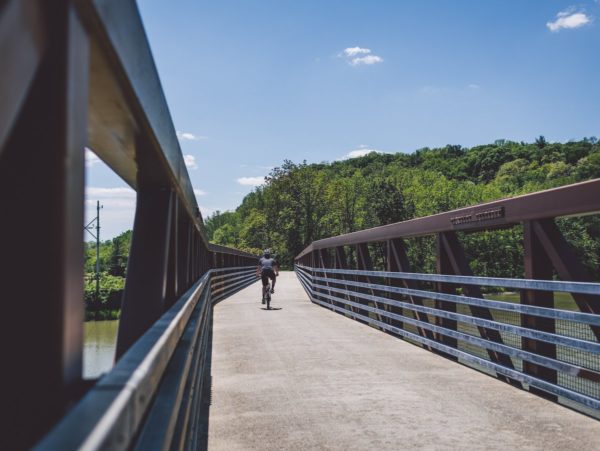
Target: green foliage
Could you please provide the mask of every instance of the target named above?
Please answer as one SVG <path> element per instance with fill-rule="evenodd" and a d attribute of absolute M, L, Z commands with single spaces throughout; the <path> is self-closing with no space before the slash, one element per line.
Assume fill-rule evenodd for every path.
<path fill-rule="evenodd" d="M 498 139 L 492 144 L 466 148 L 452 144 L 438 149 L 420 149 L 411 154 L 370 154 L 363 157 L 323 164 L 294 163 L 286 160 L 269 174 L 265 184 L 248 195 L 234 212 L 217 212 L 205 220 L 208 238 L 215 243 L 255 252 L 268 247 L 273 249 L 284 267 L 291 267 L 294 256 L 313 240 L 433 214 L 457 208 L 600 177 L 600 145 L 595 137 L 567 143 L 550 143 L 541 135 L 531 144 Z M 476 274 L 515 277 L 522 277 L 522 232 L 519 227 L 514 229 L 466 235 L 462 238 Z M 559 225 L 586 265 L 600 278 L 598 267 L 600 251 L 600 220 L 596 217 L 560 220 Z M 435 242 L 429 237 L 407 240 L 409 257 L 416 271 L 435 272 Z M 356 258 L 349 249 L 348 259 Z"/>
<path fill-rule="evenodd" d="M 118 319 L 121 306 L 121 300 L 124 287 L 128 259 L 131 242 L 132 232 L 127 231 L 112 239 L 101 243 L 99 255 L 100 271 L 100 287 L 98 299 L 96 299 L 96 282 L 95 278 L 96 262 L 96 242 L 85 242 L 85 271 L 84 300 L 86 308 L 86 320 Z"/>
<path fill-rule="evenodd" d="M 129 230 L 112 239 L 100 243 L 100 257 L 99 259 L 101 272 L 107 272 L 112 275 L 125 277 L 126 273 L 127 262 L 129 255 L 129 250 L 131 245 L 132 231 Z M 89 241 L 85 243 L 85 273 L 94 273 L 96 266 L 96 242 Z"/>
<path fill-rule="evenodd" d="M 323 164 L 297 164 L 287 160 L 268 175 L 265 184 L 246 196 L 236 211 L 216 212 L 205 219 L 205 230 L 210 241 L 256 254 L 267 248 L 273 249 L 283 267 L 290 268 L 296 255 L 314 240 L 433 214 L 457 208 L 600 177 L 600 142 L 594 137 L 567 143 L 550 143 L 541 135 L 532 145 L 499 139 L 492 144 L 467 149 L 453 144 L 437 149 L 422 148 L 411 154 L 370 154 L 363 157 Z M 99 263 L 101 273 L 99 295 L 96 299 L 96 245 L 92 242 L 85 243 L 85 291 L 86 319 L 118 319 L 132 235 L 130 230 L 114 238 L 101 243 Z M 506 277 L 521 277 L 523 273 L 522 229 L 515 227 L 511 229 L 462 235 L 461 238 L 475 274 Z M 557 224 L 596 280 L 600 280 L 600 216 L 560 219 Z M 415 272 L 435 272 L 435 241 L 431 236 L 407 240 L 407 253 Z M 372 255 L 375 266 L 384 266 L 383 250 L 373 244 Z M 347 256 L 351 264 L 357 256 L 348 248 Z"/>
<path fill-rule="evenodd" d="M 122 277 L 112 275 L 106 272 L 100 274 L 100 279 L 98 298 L 96 298 L 96 283 L 95 274 L 89 272 L 86 276 L 84 287 L 84 299 L 86 310 L 86 318 L 97 319 L 115 319 L 108 312 L 120 311 L 121 305 L 121 300 L 126 280 Z"/>

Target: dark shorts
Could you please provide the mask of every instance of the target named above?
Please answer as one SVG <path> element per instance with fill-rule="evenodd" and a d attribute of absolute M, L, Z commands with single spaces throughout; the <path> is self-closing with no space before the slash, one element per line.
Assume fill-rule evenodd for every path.
<path fill-rule="evenodd" d="M 263 286 L 265 286 L 269 283 L 269 279 L 270 279 L 274 281 L 276 277 L 274 271 L 269 269 L 265 269 L 261 271 L 261 278 Z"/>

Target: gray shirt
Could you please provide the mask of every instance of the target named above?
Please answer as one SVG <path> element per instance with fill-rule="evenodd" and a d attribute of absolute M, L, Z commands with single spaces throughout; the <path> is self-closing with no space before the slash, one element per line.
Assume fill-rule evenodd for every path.
<path fill-rule="evenodd" d="M 278 264 L 274 258 L 269 258 L 262 257 L 259 261 L 259 266 L 261 267 L 261 271 L 267 270 L 271 270 L 272 271 L 274 266 L 278 266 Z"/>

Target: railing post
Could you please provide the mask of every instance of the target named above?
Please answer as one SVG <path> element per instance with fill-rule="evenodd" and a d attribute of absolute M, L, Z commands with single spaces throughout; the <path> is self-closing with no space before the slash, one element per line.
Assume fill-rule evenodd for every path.
<path fill-rule="evenodd" d="M 117 341 L 116 356 L 117 361 L 129 348 L 164 312 L 167 293 L 168 264 L 170 252 L 172 221 L 172 206 L 175 201 L 173 192 L 165 188 L 147 188 L 139 186 L 131 247 L 127 270 L 127 275 Z"/>
<path fill-rule="evenodd" d="M 0 94 L 8 94 L 8 98 L 2 97 L 0 112 L 0 201 L 2 219 L 0 223 L 0 246 L 3 262 L 1 278 L 3 295 L 2 357 L 4 361 L 0 397 L 4 432 L 0 440 L 1 449 L 28 449 L 59 418 L 70 401 L 77 396 L 82 376 L 83 318 L 83 260 L 84 150 L 87 140 L 89 48 L 88 37 L 71 2 L 67 0 L 50 2 L 30 2 L 22 9 L 29 16 L 11 25 L 18 34 L 24 33 L 25 51 L 12 54 L 4 44 L 16 36 L 0 36 L 0 57 L 3 67 Z M 16 85 L 19 99 L 12 98 Z M 4 8 L 16 2 L 1 2 Z M 37 69 L 25 67 L 35 62 Z M 13 70 L 18 68 L 24 69 L 17 74 Z"/>
<path fill-rule="evenodd" d="M 373 269 L 373 265 L 367 243 L 361 243 L 356 246 L 357 260 L 357 270 L 372 271 Z M 389 318 L 385 317 L 384 318 L 379 314 L 377 312 L 376 316 L 378 321 L 389 323 Z M 367 276 L 358 276 L 358 279 L 362 281 L 362 282 L 371 283 L 371 278 Z M 373 301 L 373 304 L 376 309 L 380 309 L 379 303 Z M 368 292 L 372 295 L 376 295 L 375 294 L 374 290 L 368 288 Z M 368 302 L 365 303 L 368 305 Z"/>
<path fill-rule="evenodd" d="M 336 268 L 341 269 L 348 269 L 347 258 L 344 247 L 343 246 L 339 246 L 335 248 L 335 258 L 334 260 L 336 264 Z M 344 305 L 344 309 L 349 310 L 354 313 L 354 308 L 349 305 Z M 341 274 L 336 278 L 344 280 L 349 276 Z M 344 295 L 344 298 L 350 301 L 351 297 L 348 295 Z M 344 289 L 348 291 L 348 285 L 344 285 Z"/>
<path fill-rule="evenodd" d="M 180 215 L 179 213 L 180 209 L 179 200 L 174 192 L 172 194 L 172 199 L 171 208 L 168 213 L 171 217 L 171 223 L 169 241 L 169 245 L 167 273 L 167 284 L 166 293 L 163 310 L 165 310 L 175 302 L 178 296 L 179 290 L 179 243 L 180 239 L 179 234 Z"/>
<path fill-rule="evenodd" d="M 317 249 L 318 263 L 318 267 L 322 269 L 326 269 L 330 268 L 330 261 L 329 254 L 327 249 Z M 330 275 L 326 273 L 319 273 L 324 277 L 328 278 Z M 335 305 L 333 301 L 329 299 L 325 301 L 332 305 Z M 317 289 L 318 292 L 323 292 L 326 290 L 321 289 Z M 325 282 L 325 286 L 330 286 L 329 282 Z M 328 294 L 331 295 L 331 291 L 329 291 Z"/>
<path fill-rule="evenodd" d="M 393 272 L 411 272 L 411 268 L 406 250 L 406 246 L 404 240 L 400 238 L 388 240 L 387 245 L 388 256 L 387 260 L 388 266 L 387 270 Z M 416 281 L 407 279 L 398 279 L 392 278 L 389 282 L 391 286 L 403 287 L 415 290 L 419 288 Z M 420 335 L 433 340 L 435 335 L 430 330 L 419 327 L 416 329 Z M 429 319 L 427 314 L 420 312 L 414 312 L 414 317 L 418 320 L 429 324 Z M 422 298 L 413 296 L 407 296 L 411 303 L 422 306 L 423 302 Z M 401 309 L 399 309 L 399 314 L 403 314 Z M 403 328 L 403 324 L 400 324 L 399 328 Z"/>
<path fill-rule="evenodd" d="M 444 244 L 444 238 L 443 233 L 436 234 L 436 247 L 437 253 L 436 268 L 438 274 L 453 274 L 452 267 L 448 253 Z M 457 321 L 445 318 L 436 317 L 436 324 L 450 330 L 457 330 Z M 437 300 L 435 302 L 436 308 L 442 310 L 450 312 L 456 312 L 456 303 Z M 438 341 L 452 348 L 457 348 L 457 339 L 440 334 L 436 334 Z M 438 282 L 437 285 L 437 292 L 444 293 L 455 294 L 456 291 L 451 284 Z M 457 360 L 457 358 L 443 353 L 447 357 L 452 360 Z"/>
<path fill-rule="evenodd" d="M 527 221 L 523 225 L 524 237 L 525 277 L 529 279 L 551 280 L 553 276 L 553 267 L 535 230 L 534 221 Z M 521 290 L 521 304 L 550 308 L 554 308 L 554 292 L 547 292 L 528 290 Z M 522 349 L 537 354 L 549 357 L 556 358 L 556 345 L 523 337 L 522 342 Z M 521 325 L 531 329 L 555 333 L 555 323 L 553 319 L 521 314 Z M 555 384 L 557 380 L 556 371 L 523 360 L 523 372 Z M 556 400 L 556 396 L 548 394 L 531 386 L 530 391 L 548 399 Z"/>
<path fill-rule="evenodd" d="M 189 288 L 189 266 L 191 250 L 190 249 L 190 222 L 184 208 L 180 208 L 178 218 L 178 231 L 177 254 L 177 299 Z"/>
<path fill-rule="evenodd" d="M 546 219 L 532 222 L 536 234 L 558 275 L 564 281 L 591 282 L 592 278 L 587 270 L 578 257 L 557 226 L 553 219 Z M 571 295 L 581 312 L 593 314 L 600 314 L 600 296 L 584 295 L 575 293 Z M 600 340 L 600 328 L 595 326 L 590 326 L 597 340 Z"/>
<path fill-rule="evenodd" d="M 198 248 L 197 233 L 193 223 L 190 223 L 190 253 L 191 257 L 190 270 L 190 284 L 199 278 L 199 273 L 198 266 L 199 262 L 198 255 Z"/>
<path fill-rule="evenodd" d="M 464 249 L 455 232 L 444 232 L 442 235 L 445 251 L 450 263 L 452 271 L 455 275 L 466 276 L 474 276 L 473 272 L 469 265 Z M 498 343 L 503 343 L 502 337 L 499 331 L 492 329 L 481 327 L 477 327 L 478 331 L 481 337 L 487 340 Z M 508 368 L 514 368 L 512 361 L 506 354 L 501 353 L 491 350 L 487 350 L 488 355 L 493 362 L 499 363 Z M 468 306 L 472 316 L 489 320 L 494 320 L 493 316 L 488 308 L 476 306 Z M 475 285 L 462 285 L 463 292 L 470 297 L 483 299 L 483 295 L 479 286 Z M 511 379 L 498 374 L 497 377 L 516 386 L 521 387 L 520 383 Z"/>

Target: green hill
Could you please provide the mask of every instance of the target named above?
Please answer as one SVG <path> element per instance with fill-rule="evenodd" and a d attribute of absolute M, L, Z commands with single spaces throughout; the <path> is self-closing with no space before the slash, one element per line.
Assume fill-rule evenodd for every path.
<path fill-rule="evenodd" d="M 461 207 L 600 177 L 600 145 L 595 137 L 567 143 L 550 143 L 540 136 L 534 143 L 515 142 L 499 140 L 492 144 L 466 148 L 454 145 L 434 149 L 424 148 L 411 153 L 382 154 L 372 153 L 362 157 L 320 164 L 294 163 L 287 160 L 268 175 L 264 184 L 245 197 L 241 205 L 234 212 L 217 212 L 205 220 L 207 233 L 211 242 L 255 252 L 265 247 L 273 247 L 283 265 L 291 267 L 294 256 L 313 240 L 432 214 Z M 515 277 L 522 277 L 521 230 L 517 227 L 512 229 L 467 235 L 462 238 L 476 274 Z M 559 225 L 595 276 L 599 279 L 600 223 L 597 215 L 592 217 L 560 220 Z M 435 271 L 435 256 L 433 238 L 409 240 L 409 255 L 417 271 Z M 382 250 L 373 245 L 377 264 L 382 265 Z"/>

